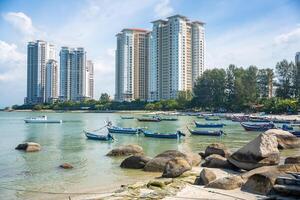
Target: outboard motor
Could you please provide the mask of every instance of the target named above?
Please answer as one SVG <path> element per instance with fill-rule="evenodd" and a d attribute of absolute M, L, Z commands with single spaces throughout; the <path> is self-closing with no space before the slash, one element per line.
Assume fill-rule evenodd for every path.
<path fill-rule="evenodd" d="M 179 136 L 186 136 L 184 133 L 178 130 L 177 133 Z"/>

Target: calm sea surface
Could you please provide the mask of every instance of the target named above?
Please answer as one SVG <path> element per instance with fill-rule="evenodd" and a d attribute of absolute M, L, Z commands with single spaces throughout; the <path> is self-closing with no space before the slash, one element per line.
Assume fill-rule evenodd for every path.
<path fill-rule="evenodd" d="M 121 169 L 119 166 L 122 160 L 121 158 L 114 158 L 106 157 L 105 154 L 113 148 L 125 144 L 137 144 L 143 147 L 146 154 L 150 156 L 154 156 L 164 150 L 175 149 L 182 151 L 191 151 L 198 152 L 202 150 L 209 144 L 213 142 L 223 142 L 230 148 L 235 149 L 241 146 L 258 135 L 260 133 L 249 132 L 245 132 L 239 124 L 234 122 L 222 120 L 227 125 L 224 129 L 227 135 L 222 137 L 188 136 L 180 141 L 165 139 L 146 138 L 142 136 L 128 135 L 119 135 L 115 134 L 116 141 L 112 142 L 96 141 L 87 140 L 82 130 L 93 130 L 99 128 L 104 125 L 104 120 L 111 120 L 114 125 L 125 127 L 146 127 L 151 131 L 173 132 L 179 129 L 187 133 L 186 126 L 195 127 L 192 124 L 193 120 L 204 121 L 191 116 L 179 116 L 177 121 L 166 121 L 157 123 L 139 122 L 135 119 L 131 120 L 122 120 L 119 113 L 53 113 L 31 112 L 0 112 L 0 199 L 67 199 L 70 195 L 48 194 L 49 193 L 76 193 L 96 191 L 98 192 L 111 190 L 123 184 L 130 183 L 148 178 L 157 174 L 148 173 L 138 170 Z M 23 122 L 25 118 L 37 116 L 45 114 L 51 119 L 63 119 L 63 124 L 27 124 Z M 40 152 L 30 153 L 25 153 L 14 149 L 18 144 L 27 141 L 36 142 L 42 145 L 42 149 Z M 64 170 L 57 167 L 64 162 L 71 163 L 75 168 L 71 170 Z M 300 154 L 299 148 L 298 150 L 291 150 L 282 152 L 283 156 Z M 137 118 L 138 114 L 132 114 Z M 42 192 L 37 194 L 36 190 Z"/>

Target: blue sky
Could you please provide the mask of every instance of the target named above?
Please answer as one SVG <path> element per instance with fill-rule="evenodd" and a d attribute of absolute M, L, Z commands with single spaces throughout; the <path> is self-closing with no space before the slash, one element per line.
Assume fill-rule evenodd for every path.
<path fill-rule="evenodd" d="M 0 107 L 15 104 L 22 104 L 26 93 L 26 45 L 28 41 L 39 39 L 46 40 L 56 45 L 58 51 L 61 46 L 69 46 L 73 47 L 82 46 L 86 49 L 88 58 L 95 62 L 95 95 L 97 99 L 101 92 L 108 92 L 112 97 L 114 93 L 114 52 L 116 45 L 115 34 L 124 28 L 142 28 L 151 29 L 151 21 L 175 14 L 185 15 L 192 20 L 198 20 L 206 22 L 206 68 L 220 67 L 226 67 L 230 64 L 241 66 L 255 65 L 259 67 L 274 67 L 277 61 L 284 59 L 293 60 L 296 52 L 300 50 L 300 1 L 296 0 L 209 0 L 204 1 L 198 0 L 96 0 L 0 0 Z"/>

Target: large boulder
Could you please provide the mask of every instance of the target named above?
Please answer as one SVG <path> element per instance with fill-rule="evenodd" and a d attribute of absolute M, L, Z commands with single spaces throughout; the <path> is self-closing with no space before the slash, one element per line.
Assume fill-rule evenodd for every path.
<path fill-rule="evenodd" d="M 215 180 L 216 178 L 216 176 L 214 172 L 208 169 L 204 169 L 200 172 L 200 176 L 196 178 L 195 183 L 193 184 L 198 185 L 206 185 Z"/>
<path fill-rule="evenodd" d="M 179 176 L 185 172 L 192 169 L 192 168 L 189 162 L 184 158 L 180 157 L 177 157 L 172 159 L 167 162 L 163 172 L 162 177 L 169 178 L 175 178 Z"/>
<path fill-rule="evenodd" d="M 279 155 L 278 144 L 276 136 L 270 134 L 263 133 L 257 136 L 257 137 L 235 152 L 229 157 L 228 156 L 228 161 L 237 167 L 241 169 L 249 170 L 263 166 L 268 166 L 275 165 L 279 164 L 280 159 Z"/>
<path fill-rule="evenodd" d="M 296 148 L 300 148 L 300 139 L 296 137 L 296 136 L 292 134 L 287 131 L 286 131 L 279 129 L 271 129 L 267 131 L 266 130 L 265 134 L 272 135 L 273 135 L 277 138 L 278 146 L 279 149 L 287 149 Z"/>
<path fill-rule="evenodd" d="M 213 168 L 217 168 L 230 169 L 235 170 L 236 168 L 235 166 L 228 162 L 226 158 L 216 154 L 213 154 L 205 158 L 205 162 L 200 166 L 204 167 Z"/>
<path fill-rule="evenodd" d="M 143 148 L 141 146 L 133 144 L 129 144 L 131 145 L 124 145 L 111 150 L 108 154 L 107 152 L 107 156 L 124 156 L 135 155 L 139 155 L 143 154 Z"/>
<path fill-rule="evenodd" d="M 220 178 L 208 184 L 206 187 L 210 188 L 214 188 L 228 190 L 232 190 L 238 188 L 242 186 L 244 182 L 242 178 L 239 176 L 230 176 L 228 177 Z"/>
<path fill-rule="evenodd" d="M 74 167 L 70 164 L 68 163 L 64 163 L 62 164 L 58 167 L 65 169 L 71 169 Z"/>
<path fill-rule="evenodd" d="M 229 150 L 224 144 L 220 143 L 215 143 L 211 144 L 206 147 L 204 157 L 205 157 L 215 154 L 219 155 L 223 157 L 224 157 L 228 158 L 226 157 L 230 156 L 230 152 Z"/>
<path fill-rule="evenodd" d="M 284 164 L 300 164 L 300 156 L 290 156 L 292 157 L 287 157 L 285 160 Z"/>
<path fill-rule="evenodd" d="M 252 193 L 264 195 L 268 195 L 271 191 L 273 187 L 275 184 L 276 179 L 280 176 L 283 177 L 283 176 L 287 177 L 291 177 L 291 175 L 286 174 L 282 172 L 276 171 L 271 171 L 267 172 L 254 174 L 248 178 L 248 179 L 244 185 L 242 186 L 242 190 L 245 191 Z"/>
<path fill-rule="evenodd" d="M 122 168 L 138 169 L 142 169 L 151 158 L 141 155 L 135 155 L 128 157 L 122 161 L 121 165 L 119 166 Z"/>
<path fill-rule="evenodd" d="M 186 156 L 185 157 L 192 167 L 193 166 L 199 166 L 201 162 L 202 159 L 200 155 L 195 153 L 189 152 L 191 153 L 185 153 Z"/>
<path fill-rule="evenodd" d="M 146 164 L 144 168 L 145 171 L 158 172 L 163 172 L 168 161 L 174 158 L 176 158 L 178 157 L 186 159 L 189 163 L 191 166 L 199 164 L 201 160 L 200 156 L 191 153 L 189 154 L 185 154 L 179 151 L 175 150 L 168 150 L 164 152 L 159 154 L 152 159 L 148 162 Z"/>
<path fill-rule="evenodd" d="M 40 151 L 41 149 L 41 148 L 40 144 L 32 142 L 28 142 L 20 144 L 14 149 L 18 150 L 22 150 L 28 152 L 33 152 Z"/>
<path fill-rule="evenodd" d="M 299 173 L 300 171 L 300 164 L 283 164 L 285 165 L 271 166 L 265 166 L 258 168 L 252 170 L 244 173 L 240 176 L 245 180 L 246 180 L 250 177 L 255 174 L 259 174 L 269 172 L 276 174 L 281 173 L 289 173 L 287 172 L 295 173 Z"/>

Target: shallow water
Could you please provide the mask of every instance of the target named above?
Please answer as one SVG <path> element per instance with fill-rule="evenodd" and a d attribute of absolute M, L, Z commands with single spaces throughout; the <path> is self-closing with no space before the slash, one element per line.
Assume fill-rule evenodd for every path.
<path fill-rule="evenodd" d="M 139 122 L 134 119 L 122 120 L 119 113 L 52 113 L 30 112 L 0 112 L 0 199 L 68 199 L 68 195 L 64 195 L 30 192 L 30 191 L 73 193 L 77 193 L 91 191 L 107 191 L 127 183 L 148 178 L 157 174 L 148 173 L 138 170 L 121 169 L 119 166 L 122 159 L 106 157 L 105 154 L 113 148 L 123 144 L 138 144 L 142 146 L 146 154 L 150 156 L 154 156 L 164 150 L 175 149 L 182 151 L 189 151 L 198 152 L 203 149 L 209 144 L 213 142 L 223 142 L 230 148 L 235 149 L 240 147 L 259 134 L 254 132 L 245 132 L 239 123 L 223 120 L 226 125 L 224 129 L 227 135 L 222 137 L 188 136 L 179 141 L 175 140 L 165 139 L 146 138 L 142 136 L 130 135 L 113 135 L 117 139 L 113 142 L 95 141 L 87 140 L 82 131 L 83 129 L 93 130 L 103 126 L 105 120 L 111 120 L 114 125 L 126 127 L 146 127 L 151 131 L 173 132 L 179 129 L 187 133 L 186 126 L 195 127 L 192 124 L 193 120 L 202 121 L 204 120 L 189 116 L 179 116 L 177 121 L 165 121 L 157 123 Z M 49 119 L 63 119 L 63 124 L 24 124 L 24 118 L 36 116 L 46 114 Z M 28 141 L 40 143 L 42 147 L 41 152 L 29 153 L 20 152 L 14 149 L 16 145 Z M 64 162 L 71 163 L 75 168 L 71 170 L 64 170 L 57 167 Z M 283 156 L 300 154 L 300 150 L 291 150 L 282 152 Z M 25 191 L 19 191 L 4 189 L 4 187 L 10 189 L 27 190 Z M 135 113 L 135 117 L 139 116 Z"/>

